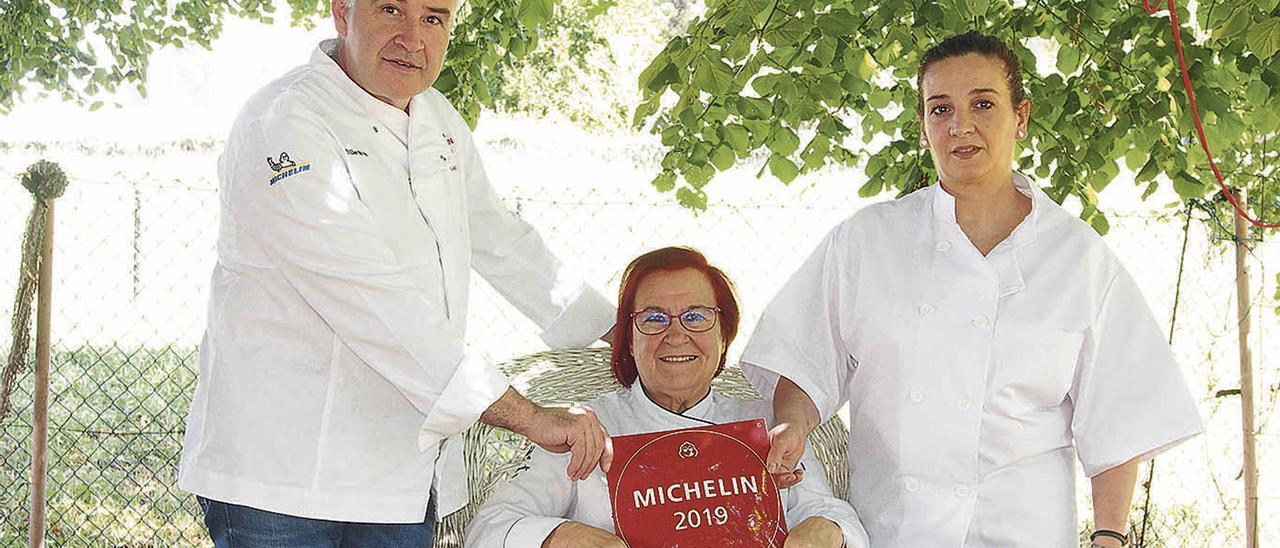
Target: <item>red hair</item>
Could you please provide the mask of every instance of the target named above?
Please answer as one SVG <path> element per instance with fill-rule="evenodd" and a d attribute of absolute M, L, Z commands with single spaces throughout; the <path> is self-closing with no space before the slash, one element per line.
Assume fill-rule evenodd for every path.
<path fill-rule="evenodd" d="M 636 295 L 640 283 L 652 273 L 689 269 L 696 270 L 704 275 L 712 287 L 719 313 L 719 328 L 726 350 L 736 337 L 740 316 L 739 305 L 731 282 L 721 269 L 709 264 L 704 255 L 694 249 L 686 247 L 667 247 L 646 253 L 633 260 L 624 271 L 620 287 L 615 327 L 616 331 L 611 353 L 611 367 L 614 378 L 623 386 L 630 387 L 639 375 L 632 352 L 633 335 L 631 315 L 634 311 Z M 724 369 L 727 354 L 722 354 L 717 374 Z"/>

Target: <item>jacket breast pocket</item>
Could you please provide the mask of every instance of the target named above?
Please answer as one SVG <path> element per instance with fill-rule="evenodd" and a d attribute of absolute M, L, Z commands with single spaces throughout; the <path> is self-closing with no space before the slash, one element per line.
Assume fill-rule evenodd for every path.
<path fill-rule="evenodd" d="M 1083 342 L 1083 333 L 1048 328 L 1020 327 L 998 328 L 994 338 L 992 367 L 989 386 L 988 405 L 996 410 L 1013 414 L 1056 407 L 1064 401 L 1072 385 Z"/>

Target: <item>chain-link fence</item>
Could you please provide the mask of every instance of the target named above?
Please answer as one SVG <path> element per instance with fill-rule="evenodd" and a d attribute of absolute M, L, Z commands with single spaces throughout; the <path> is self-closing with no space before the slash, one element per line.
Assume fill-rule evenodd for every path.
<path fill-rule="evenodd" d="M 55 265 L 48 536 L 53 546 L 165 546 L 206 544 L 194 497 L 176 490 L 176 471 L 186 414 L 195 382 L 195 368 L 216 238 L 218 199 L 213 178 L 218 143 L 188 142 L 140 149 L 74 144 L 0 146 L 0 243 L 0 314 L 7 318 L 18 265 L 19 235 L 31 200 L 16 183 L 5 183 L 38 157 L 58 160 L 73 181 L 59 204 Z M 621 267 L 642 251 L 673 243 L 699 247 L 735 279 L 743 302 L 743 333 L 749 334 L 765 304 L 826 231 L 868 201 L 855 198 L 862 176 L 854 170 L 827 171 L 785 186 L 747 169 L 729 172 L 711 185 L 712 205 L 696 216 L 647 186 L 660 157 L 648 137 L 588 135 L 567 127 L 497 119 L 482 122 L 480 135 L 490 176 L 510 207 L 539 228 L 552 247 L 609 294 L 615 292 Z M 1190 227 L 1173 343 L 1206 419 L 1208 432 L 1156 460 L 1146 537 L 1150 546 L 1234 546 L 1243 543 L 1239 402 L 1230 391 L 1238 387 L 1233 256 L 1223 234 L 1197 219 Z M 1275 273 L 1266 266 L 1279 264 L 1275 242 L 1258 242 L 1251 257 L 1261 490 L 1260 521 L 1264 540 L 1280 541 L 1276 435 L 1272 431 L 1280 373 L 1276 360 Z M 1183 238 L 1182 218 L 1139 205 L 1113 216 L 1109 241 L 1140 282 L 1158 318 L 1167 326 L 1173 309 Z M 27 372 L 14 395 L 15 411 L 0 427 L 0 547 L 25 543 L 29 493 L 31 380 Z M 473 289 L 470 338 L 496 362 L 541 349 L 534 327 L 478 280 Z M 1141 528 L 1145 488 L 1139 486 L 1133 527 Z M 1080 481 L 1081 508 L 1087 508 L 1087 481 Z M 12 339 L 4 323 L 0 345 Z M 1082 529 L 1090 513 L 1081 511 Z"/>

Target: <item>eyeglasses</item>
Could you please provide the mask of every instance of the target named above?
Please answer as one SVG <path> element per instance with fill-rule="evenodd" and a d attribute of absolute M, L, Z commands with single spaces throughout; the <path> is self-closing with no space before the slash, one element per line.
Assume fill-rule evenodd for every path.
<path fill-rule="evenodd" d="M 630 314 L 635 326 L 640 333 L 648 335 L 657 335 L 665 332 L 673 324 L 673 316 L 665 311 L 655 308 L 648 308 Z M 676 316 L 681 325 L 689 332 L 704 332 L 713 328 L 716 324 L 717 314 L 722 310 L 717 307 L 694 306 L 687 309 Z"/>

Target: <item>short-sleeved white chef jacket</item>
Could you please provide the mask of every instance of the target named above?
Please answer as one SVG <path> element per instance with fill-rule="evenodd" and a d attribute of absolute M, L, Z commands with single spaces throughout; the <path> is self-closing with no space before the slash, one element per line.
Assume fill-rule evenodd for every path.
<path fill-rule="evenodd" d="M 597 469 L 585 481 L 570 481 L 565 474 L 569 461 L 568 454 L 553 454 L 536 448 L 527 469 L 495 491 L 478 511 L 468 526 L 465 545 L 469 548 L 538 548 L 557 526 L 566 521 L 574 521 L 613 532 L 614 526 L 606 476 Z M 772 424 L 772 405 L 765 400 L 743 400 L 721 396 L 713 390 L 699 402 L 682 413 L 675 413 L 652 402 L 638 381 L 630 388 L 624 388 L 588 403 L 613 437 L 762 418 Z M 824 517 L 840 527 L 847 548 L 868 548 L 867 536 L 856 514 L 847 502 L 833 495 L 822 466 L 807 448 L 802 461 L 807 472 L 803 482 L 780 493 L 788 526 L 793 528 L 808 517 Z"/>
<path fill-rule="evenodd" d="M 543 339 L 554 346 L 585 345 L 609 329 L 614 310 L 604 298 L 567 272 L 530 226 L 505 210 L 488 182 L 466 123 L 439 92 L 431 89 L 411 99 L 408 114 L 374 98 L 357 86 L 330 57 L 334 42 L 323 42 L 308 64 L 296 68 L 254 95 L 239 115 L 219 162 L 221 214 L 218 247 L 197 388 L 190 412 L 179 477 L 179 487 L 207 498 L 303 517 L 356 522 L 422 522 L 435 478 L 440 441 L 470 426 L 508 387 L 507 378 L 464 347 L 469 278 L 472 266 L 543 330 Z M 465 480 L 441 491 L 440 515 L 465 503 Z"/>
<path fill-rule="evenodd" d="M 1135 282 L 1095 232 L 1015 173 L 1015 187 L 1032 198 L 1032 211 L 1010 235 L 984 258 L 956 224 L 954 198 L 936 184 L 901 199 L 864 208 L 832 230 L 769 305 L 741 359 L 745 374 L 770 398 L 779 373 L 793 380 L 811 396 L 823 417 L 830 417 L 845 401 L 850 405 L 850 500 L 862 518 L 874 547 L 962 546 L 1077 546 L 1073 454 L 1090 477 L 1139 456 L 1149 457 L 1203 430 L 1198 412 L 1164 337 Z"/>

